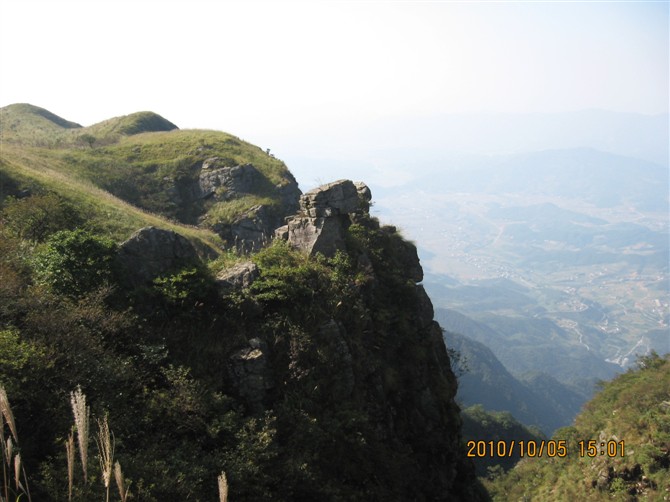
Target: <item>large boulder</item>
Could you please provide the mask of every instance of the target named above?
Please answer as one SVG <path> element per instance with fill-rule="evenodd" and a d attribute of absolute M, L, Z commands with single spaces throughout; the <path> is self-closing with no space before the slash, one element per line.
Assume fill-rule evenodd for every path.
<path fill-rule="evenodd" d="M 338 218 L 313 218 L 304 217 L 292 219 L 288 224 L 287 229 L 288 234 L 287 238 L 290 244 L 294 247 L 302 250 L 311 255 L 318 253 L 328 257 L 334 256 L 337 250 L 344 249 L 345 244 L 343 222 Z"/>
<path fill-rule="evenodd" d="M 252 261 L 245 261 L 236 264 L 222 271 L 217 275 L 216 280 L 218 286 L 224 293 L 234 290 L 248 288 L 259 275 L 258 267 Z"/>
<path fill-rule="evenodd" d="M 369 188 L 362 182 L 355 183 L 349 180 L 341 180 L 323 185 L 304 194 L 300 198 L 300 208 L 297 214 L 288 220 L 286 225 L 277 229 L 275 233 L 275 238 L 287 240 L 290 245 L 311 255 L 318 253 L 331 258 L 338 250 L 343 250 L 345 246 L 345 232 L 357 214 L 367 213 L 371 196 Z"/>
<path fill-rule="evenodd" d="M 141 286 L 150 283 L 153 279 L 187 265 L 199 262 L 198 254 L 189 240 L 173 231 L 161 229 L 154 227 L 145 227 L 132 234 L 130 238 L 121 244 L 117 256 L 117 263 L 126 281 L 132 286 Z"/>
<path fill-rule="evenodd" d="M 351 213 L 355 212 L 360 206 L 359 192 L 355 184 L 349 180 L 339 180 L 334 182 L 323 185 L 304 194 L 300 198 L 300 208 L 306 215 L 313 218 L 320 217 L 327 217 Z"/>

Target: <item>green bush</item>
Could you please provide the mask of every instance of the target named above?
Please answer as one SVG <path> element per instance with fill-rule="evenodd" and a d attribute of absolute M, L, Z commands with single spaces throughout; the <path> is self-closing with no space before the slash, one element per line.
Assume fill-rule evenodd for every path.
<path fill-rule="evenodd" d="M 77 210 L 74 206 L 57 195 L 52 193 L 47 193 L 20 199 L 11 197 L 7 199 L 1 216 L 5 223 L 7 228 L 19 238 L 38 242 L 42 242 L 57 231 L 74 228 L 81 223 L 82 219 Z"/>
<path fill-rule="evenodd" d="M 167 276 L 156 278 L 153 282 L 155 290 L 161 295 L 170 306 L 188 307 L 192 307 L 204 302 L 212 291 L 213 285 L 211 278 L 205 271 L 195 267 L 189 267 Z"/>
<path fill-rule="evenodd" d="M 52 289 L 55 293 L 78 297 L 99 287 L 108 282 L 114 282 L 113 263 L 116 253 L 117 246 L 114 242 L 107 238 L 96 236 L 86 231 L 80 229 L 72 231 L 66 230 L 57 232 L 47 242 L 44 248 L 38 252 L 35 261 L 35 269 L 39 281 Z"/>

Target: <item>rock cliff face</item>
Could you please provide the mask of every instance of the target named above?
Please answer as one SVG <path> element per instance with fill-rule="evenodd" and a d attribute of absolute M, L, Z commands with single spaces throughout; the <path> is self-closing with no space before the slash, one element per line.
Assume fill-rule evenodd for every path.
<path fill-rule="evenodd" d="M 117 264 L 126 282 L 133 287 L 146 285 L 161 275 L 186 265 L 195 263 L 199 261 L 198 255 L 192 244 L 184 237 L 172 231 L 160 229 L 153 227 L 146 227 L 137 231 L 120 246 L 117 258 Z"/>
<path fill-rule="evenodd" d="M 340 179 L 302 195 L 299 210 L 275 235 L 303 255 L 331 257 L 347 274 L 332 276 L 324 287 L 317 279 L 296 279 L 295 285 L 286 280 L 278 292 L 277 273 L 288 273 L 281 266 L 276 273 L 260 262 L 258 277 L 249 289 L 257 293 L 265 321 L 255 328 L 256 336 L 229 356 L 229 375 L 239 397 L 254 413 L 279 409 L 292 418 L 285 420 L 281 433 L 287 445 L 299 451 L 306 444 L 321 444 L 325 452 L 344 457 L 351 467 L 342 466 L 343 458 L 333 458 L 329 467 L 345 487 L 360 486 L 349 494 L 347 500 L 377 500 L 382 492 L 387 500 L 483 500 L 487 498 L 478 487 L 472 465 L 466 462 L 461 443 L 461 419 L 454 399 L 457 386 L 439 325 L 433 320 L 433 306 L 420 282 L 424 277 L 414 245 L 404 240 L 392 226 L 382 226 L 368 214 L 371 192 L 364 184 Z M 284 290 L 303 291 L 304 297 L 292 297 L 288 304 L 275 301 Z M 295 487 L 294 500 L 307 500 L 316 493 L 305 488 Z M 305 280 L 313 281 L 303 290 Z M 334 289 L 333 281 L 343 282 Z"/>
<path fill-rule="evenodd" d="M 274 230 L 283 222 L 285 217 L 295 212 L 298 208 L 298 199 L 301 193 L 294 178 L 288 173 L 286 183 L 274 187 L 253 164 L 237 165 L 229 165 L 231 161 L 213 156 L 203 162 L 197 182 L 190 191 L 195 199 L 209 203 L 227 202 L 262 193 L 270 193 L 278 200 L 276 204 L 257 204 L 235 216 L 233 220 L 214 223 L 213 229 L 230 245 L 241 251 L 248 252 L 257 250 L 270 241 Z"/>

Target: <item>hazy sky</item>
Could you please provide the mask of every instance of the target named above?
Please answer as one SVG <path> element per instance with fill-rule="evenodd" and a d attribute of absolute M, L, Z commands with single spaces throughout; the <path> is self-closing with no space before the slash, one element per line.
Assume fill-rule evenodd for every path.
<path fill-rule="evenodd" d="M 402 2 L 380 1 L 336 2 L 122 1 L 62 1 L 0 0 L 0 107 L 15 102 L 29 102 L 84 125 L 140 110 L 154 110 L 183 128 L 195 127 L 225 130 L 249 140 L 316 130 L 323 126 L 359 124 L 392 116 L 469 112 L 530 112 L 567 111 L 594 108 L 652 114 L 668 112 L 669 2 Z"/>

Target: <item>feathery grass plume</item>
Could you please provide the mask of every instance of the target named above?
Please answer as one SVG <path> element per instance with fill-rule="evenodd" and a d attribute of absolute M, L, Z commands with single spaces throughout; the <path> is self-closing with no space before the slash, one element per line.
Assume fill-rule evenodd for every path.
<path fill-rule="evenodd" d="M 228 494 L 228 486 L 226 474 L 222 470 L 222 473 L 218 477 L 218 482 L 219 494 L 220 502 L 227 502 Z"/>
<path fill-rule="evenodd" d="M 113 466 L 114 444 L 114 440 L 109 428 L 107 415 L 106 414 L 102 420 L 98 419 L 98 432 L 96 440 L 99 452 L 99 457 L 102 476 L 104 485 L 106 489 L 106 501 L 109 502 L 109 488 Z"/>
<path fill-rule="evenodd" d="M 9 437 L 6 442 L 5 445 L 5 459 L 9 467 L 10 466 L 13 453 L 13 443 L 11 437 Z"/>
<path fill-rule="evenodd" d="M 73 484 L 74 468 L 75 456 L 75 452 L 74 435 L 72 430 L 68 435 L 68 439 L 65 444 L 66 448 L 67 459 L 68 479 L 68 500 L 71 501 L 72 499 Z"/>
<path fill-rule="evenodd" d="M 20 453 L 17 453 L 15 457 L 14 458 L 14 475 L 16 490 L 22 489 L 21 482 L 20 484 L 21 462 L 21 458 Z"/>
<path fill-rule="evenodd" d="M 121 502 L 126 502 L 129 496 L 129 487 L 126 487 L 120 463 L 118 461 L 115 463 L 114 470 L 115 478 L 121 499 Z"/>
<path fill-rule="evenodd" d="M 79 385 L 76 391 L 71 393 L 71 404 L 77 431 L 79 448 L 84 478 L 84 482 L 87 483 L 87 466 L 88 452 L 89 430 L 89 418 L 90 408 L 86 404 L 86 398 Z"/>
<path fill-rule="evenodd" d="M 4 387 L 0 384 L 0 415 L 2 418 L 0 421 L 0 443 L 2 454 L 4 458 L 2 463 L 3 469 L 3 480 L 4 500 L 9 500 L 9 493 L 11 481 L 10 479 L 12 466 L 14 471 L 14 481 L 17 491 L 23 492 L 17 497 L 21 498 L 25 494 L 29 502 L 31 501 L 31 496 L 28 487 L 27 477 L 21 461 L 20 453 L 14 454 L 14 446 L 19 444 L 16 426 L 12 410 Z M 5 438 L 4 431 L 4 427 L 5 423 L 9 426 L 11 436 Z M 21 483 L 20 478 L 22 472 L 25 485 Z"/>
<path fill-rule="evenodd" d="M 0 386 L 0 411 L 10 429 L 10 431 L 16 443 L 20 442 L 19 441 L 13 414 L 8 400 L 6 392 L 3 386 Z"/>

